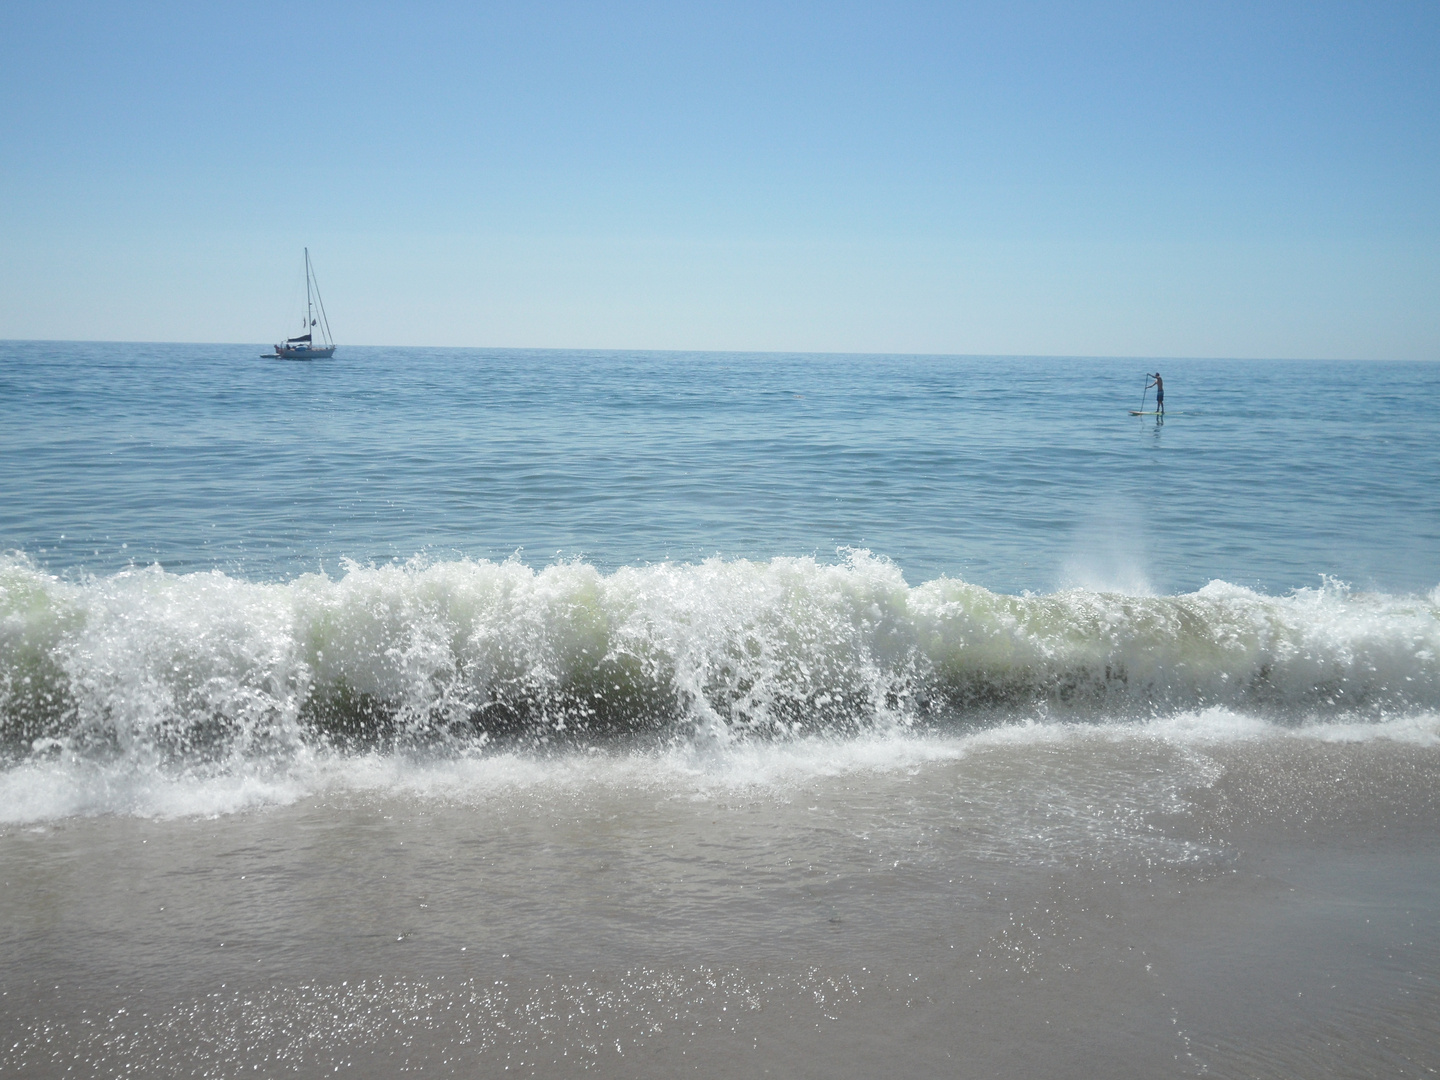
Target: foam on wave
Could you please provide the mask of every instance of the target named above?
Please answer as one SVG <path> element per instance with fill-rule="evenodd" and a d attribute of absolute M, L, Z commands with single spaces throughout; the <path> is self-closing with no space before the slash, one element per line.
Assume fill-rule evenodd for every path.
<path fill-rule="evenodd" d="M 116 770 L 165 785 L 183 773 L 226 807 L 285 798 L 302 763 L 337 756 L 464 756 L 645 747 L 731 747 L 915 731 L 950 732 L 1037 719 L 1090 722 L 1192 716 L 1216 709 L 1266 722 L 1368 724 L 1440 711 L 1440 589 L 1424 598 L 1358 594 L 1334 583 L 1276 598 L 1218 581 L 1187 595 L 1158 597 L 1080 590 L 1012 597 L 947 577 L 910 587 L 895 564 L 857 551 L 837 565 L 800 557 L 623 568 L 607 575 L 579 561 L 535 570 L 518 562 L 462 561 L 350 568 L 339 580 L 310 574 L 285 583 L 252 583 L 216 572 L 178 575 L 153 568 L 82 580 L 60 580 L 20 556 L 0 560 L 0 751 L 7 771 L 65 766 L 74 806 L 155 807 L 165 798 L 116 781 Z"/>

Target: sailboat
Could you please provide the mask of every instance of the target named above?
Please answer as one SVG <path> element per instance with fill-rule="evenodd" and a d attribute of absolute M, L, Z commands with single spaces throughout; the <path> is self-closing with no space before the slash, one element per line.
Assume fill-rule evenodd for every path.
<path fill-rule="evenodd" d="M 265 358 L 308 359 L 332 358 L 335 348 L 309 255 L 307 246 L 304 252 L 306 276 L 307 309 L 301 335 L 288 338 L 283 342 L 275 345 L 273 354 L 265 354 Z M 321 340 L 317 343 L 315 339 L 317 332 Z"/>

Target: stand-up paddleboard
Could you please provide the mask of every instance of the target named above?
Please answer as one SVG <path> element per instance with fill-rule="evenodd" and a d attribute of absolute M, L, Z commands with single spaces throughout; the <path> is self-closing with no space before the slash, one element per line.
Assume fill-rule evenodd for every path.
<path fill-rule="evenodd" d="M 1142 411 L 1130 410 L 1128 414 L 1135 416 L 1165 415 L 1158 411 Z"/>

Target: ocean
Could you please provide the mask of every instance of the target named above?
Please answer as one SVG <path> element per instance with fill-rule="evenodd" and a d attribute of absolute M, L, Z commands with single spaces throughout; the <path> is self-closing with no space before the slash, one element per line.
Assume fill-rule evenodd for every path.
<path fill-rule="evenodd" d="M 92 1076 L 1137 1077 L 1422 1076 L 1440 1068 L 1440 364 L 595 352 L 341 347 L 332 361 L 261 360 L 259 346 L 1 342 L 0 373 L 0 1076 Z M 1161 370 L 1168 413 L 1140 416 L 1146 376 Z"/>

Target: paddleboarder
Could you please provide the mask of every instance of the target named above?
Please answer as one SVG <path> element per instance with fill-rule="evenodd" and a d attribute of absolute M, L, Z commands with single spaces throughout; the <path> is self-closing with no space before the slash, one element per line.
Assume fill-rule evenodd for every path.
<path fill-rule="evenodd" d="M 1156 395 L 1157 413 L 1164 414 L 1164 399 L 1163 380 L 1159 372 L 1155 372 L 1151 377 L 1154 381 L 1146 384 L 1147 391 L 1152 385 L 1156 390 Z"/>

